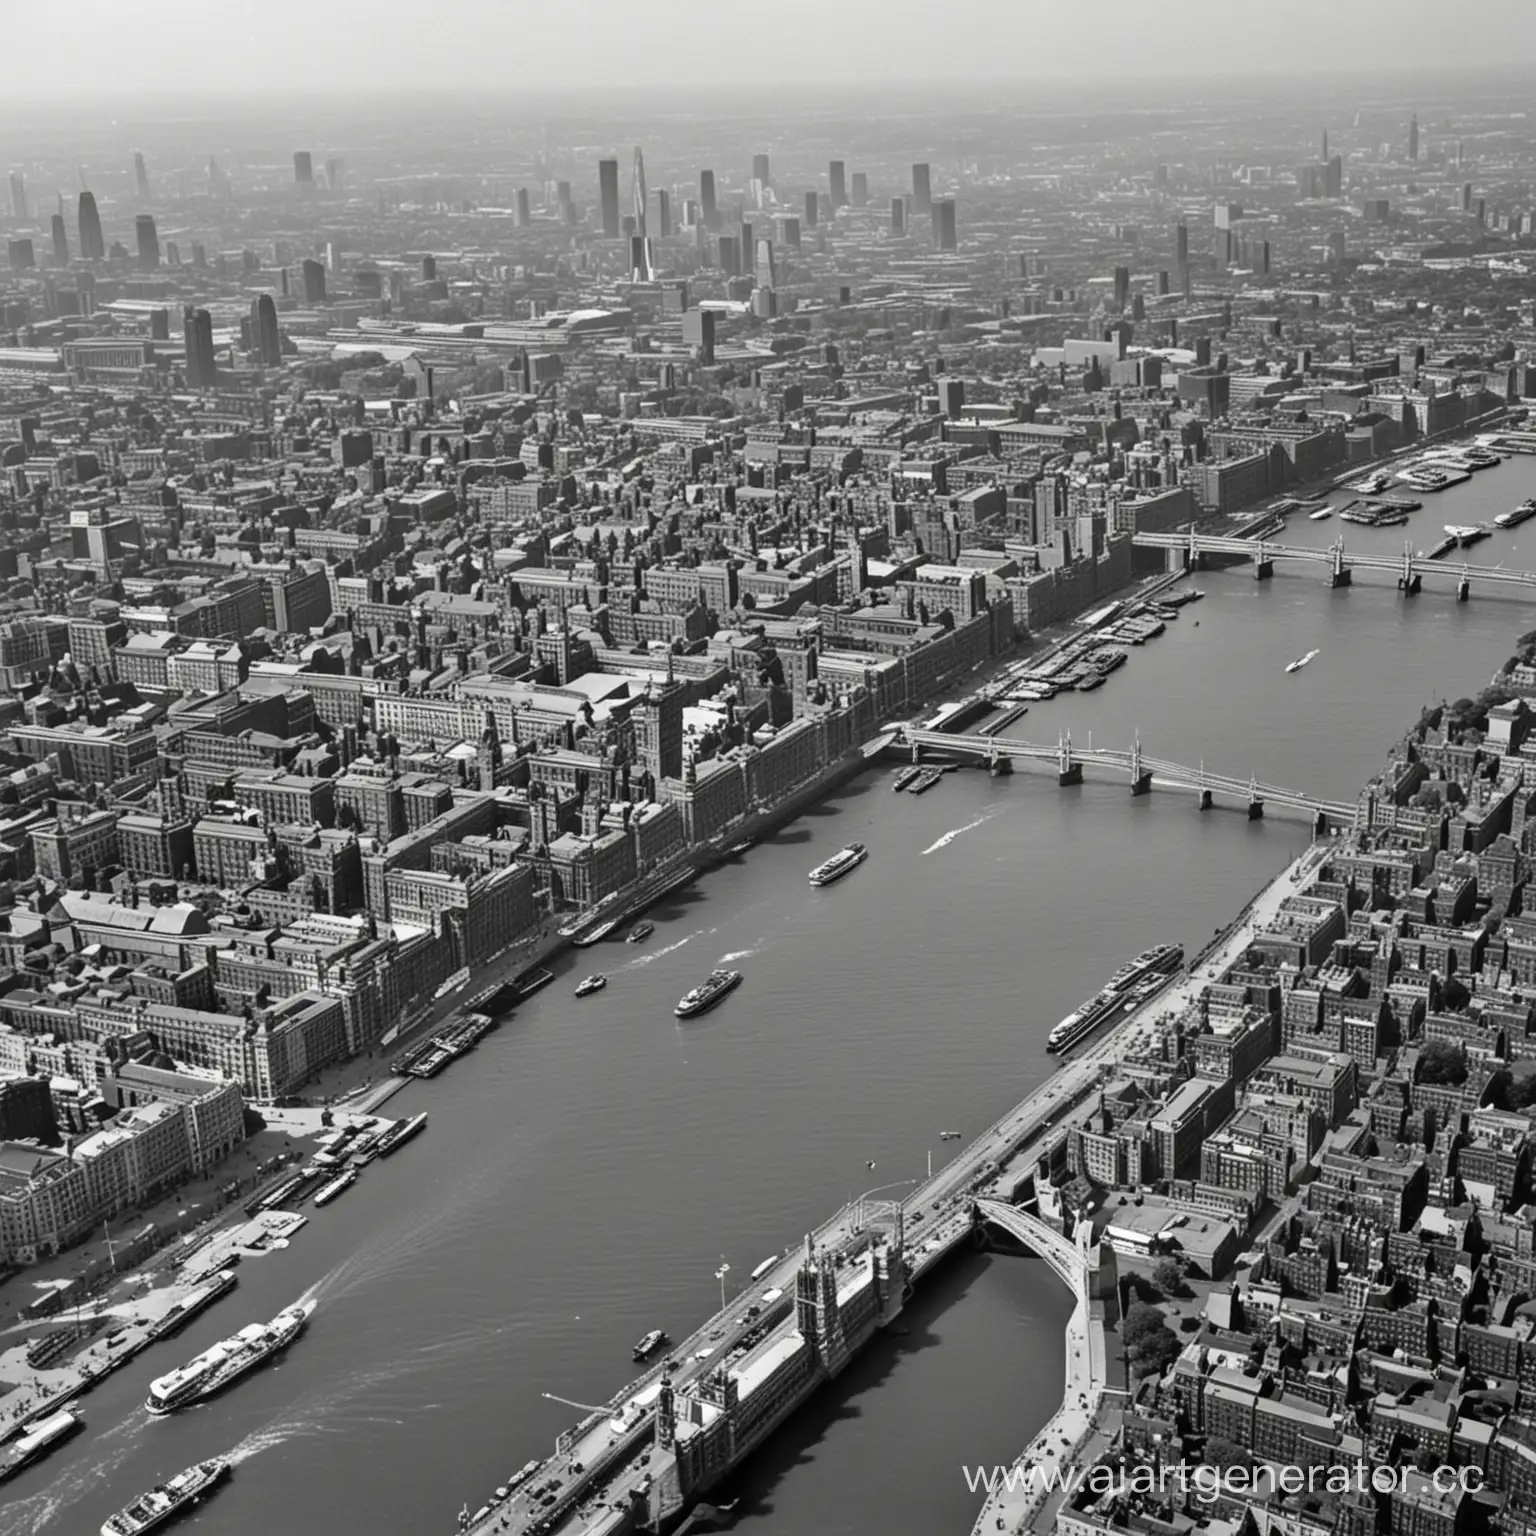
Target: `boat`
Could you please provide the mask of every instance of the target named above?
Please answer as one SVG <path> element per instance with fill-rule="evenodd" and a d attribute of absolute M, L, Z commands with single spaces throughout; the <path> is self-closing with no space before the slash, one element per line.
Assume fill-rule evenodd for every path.
<path fill-rule="evenodd" d="M 1296 672 L 1308 665 L 1319 653 L 1318 649 L 1313 649 L 1287 665 L 1285 670 L 1288 674 Z"/>
<path fill-rule="evenodd" d="M 224 1269 L 197 1284 L 168 1310 L 149 1330 L 148 1341 L 156 1341 L 170 1337 L 184 1327 L 209 1306 L 233 1289 L 238 1282 L 234 1270 Z"/>
<path fill-rule="evenodd" d="M 519 998 L 527 998 L 555 980 L 554 972 L 544 968 L 536 968 L 525 973 L 517 978 L 515 985 Z"/>
<path fill-rule="evenodd" d="M 1445 533 L 1455 539 L 1463 548 L 1489 536 L 1491 529 L 1483 525 L 1445 525 Z"/>
<path fill-rule="evenodd" d="M 924 794 L 938 783 L 943 776 L 942 770 L 934 769 L 926 769 L 911 786 L 911 793 L 918 795 Z"/>
<path fill-rule="evenodd" d="M 1127 663 L 1128 653 L 1122 649 L 1099 650 L 1091 659 L 1089 664 L 1105 676 Z"/>
<path fill-rule="evenodd" d="M 809 881 L 813 886 L 822 887 L 830 884 L 849 873 L 867 858 L 867 848 L 861 843 L 851 843 L 836 854 L 814 868 L 809 874 Z"/>
<path fill-rule="evenodd" d="M 940 1131 L 940 1141 L 958 1140 L 962 1138 L 962 1133 L 957 1130 Z"/>
<path fill-rule="evenodd" d="M 668 1341 L 668 1334 L 663 1330 L 656 1329 L 649 1332 L 636 1344 L 632 1352 L 633 1361 L 642 1362 L 646 1360 Z"/>
<path fill-rule="evenodd" d="M 892 791 L 899 793 L 906 789 L 923 772 L 919 765 L 910 765 L 901 769 L 896 775 L 892 784 Z"/>
<path fill-rule="evenodd" d="M 655 931 L 655 924 L 648 920 L 642 920 L 631 929 L 626 938 L 626 942 L 633 944 L 641 943 Z"/>
<path fill-rule="evenodd" d="M 607 985 L 607 977 L 603 974 L 595 974 L 585 978 L 575 989 L 574 996 L 578 998 L 582 998 L 601 990 Z"/>
<path fill-rule="evenodd" d="M 678 1018 L 691 1018 L 708 1011 L 739 985 L 743 979 L 742 972 L 722 969 L 712 973 L 705 983 L 689 991 L 680 1001 L 674 1011 Z"/>
<path fill-rule="evenodd" d="M 270 1323 L 251 1325 L 212 1347 L 182 1367 L 152 1381 L 145 1405 L 149 1412 L 161 1417 L 226 1389 L 291 1343 L 301 1333 L 317 1303 L 303 1300 L 279 1313 Z"/>
<path fill-rule="evenodd" d="M 1536 498 L 1530 498 L 1510 510 L 1496 514 L 1493 519 L 1494 524 L 1502 528 L 1516 527 L 1536 514 Z"/>
<path fill-rule="evenodd" d="M 1449 552 L 1457 546 L 1458 540 L 1455 535 L 1449 535 L 1439 541 L 1426 552 L 1426 558 L 1437 559 Z"/>
<path fill-rule="evenodd" d="M 83 1420 L 68 1409 L 60 1410 L 27 1426 L 19 1437 L 0 1453 L 0 1483 L 4 1483 L 43 1457 L 83 1427 Z"/>
<path fill-rule="evenodd" d="M 316 1208 L 323 1207 L 337 1198 L 353 1185 L 359 1176 L 357 1168 L 348 1167 L 343 1172 L 320 1188 L 313 1197 L 313 1203 Z"/>
<path fill-rule="evenodd" d="M 1101 671 L 1094 670 L 1078 681 L 1076 685 L 1078 691 L 1092 691 L 1102 686 L 1106 680 L 1107 674 Z"/>
<path fill-rule="evenodd" d="M 227 1460 L 214 1459 L 198 1463 L 136 1498 L 122 1510 L 108 1518 L 100 1528 L 100 1536 L 141 1536 L 158 1529 L 184 1510 L 197 1503 L 215 1489 L 229 1473 L 231 1465 Z"/>
<path fill-rule="evenodd" d="M 407 1120 L 395 1122 L 381 1137 L 378 1144 L 378 1155 L 387 1157 L 421 1131 L 427 1123 L 428 1115 L 424 1112 L 416 1115 Z"/>
<path fill-rule="evenodd" d="M 1050 1033 L 1046 1049 L 1054 1054 L 1070 1049 L 1112 1016 L 1140 1003 L 1150 992 L 1170 979 L 1184 959 L 1182 945 L 1170 944 L 1155 947 L 1141 953 L 1115 973 L 1104 987 L 1090 999 L 1063 1019 Z M 1149 980 L 1153 986 L 1143 987 Z"/>
<path fill-rule="evenodd" d="M 1318 521 L 1328 519 L 1332 514 L 1332 509 L 1328 507 L 1321 507 L 1307 514 L 1310 520 Z"/>

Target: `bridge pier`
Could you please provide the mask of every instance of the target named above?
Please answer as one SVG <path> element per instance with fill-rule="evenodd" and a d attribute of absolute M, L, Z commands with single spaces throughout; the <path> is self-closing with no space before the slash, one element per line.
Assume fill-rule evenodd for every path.
<path fill-rule="evenodd" d="M 1153 775 L 1150 770 L 1145 770 L 1131 779 L 1130 792 L 1133 797 L 1139 797 L 1151 792 Z"/>
<path fill-rule="evenodd" d="M 1417 596 L 1421 589 L 1422 581 L 1420 574 L 1415 570 L 1408 576 L 1399 578 L 1398 586 L 1405 596 Z"/>
<path fill-rule="evenodd" d="M 1457 602 L 1464 602 L 1468 601 L 1470 596 L 1470 583 L 1468 577 L 1464 576 L 1458 581 L 1457 594 Z"/>
<path fill-rule="evenodd" d="M 1080 785 L 1083 781 L 1082 763 L 1074 761 L 1058 768 L 1058 784 L 1062 787 L 1074 785 Z"/>
<path fill-rule="evenodd" d="M 1329 822 L 1326 812 L 1318 811 L 1314 819 L 1313 826 L 1314 835 L 1318 837 L 1326 836 L 1329 830 Z"/>
<path fill-rule="evenodd" d="M 1271 559 L 1264 558 L 1255 560 L 1253 568 L 1254 580 L 1263 581 L 1272 578 L 1274 573 L 1274 565 Z"/>
<path fill-rule="evenodd" d="M 1331 570 L 1330 575 L 1330 587 L 1336 589 L 1350 587 L 1352 583 L 1352 569 L 1348 567 L 1338 567 Z"/>
<path fill-rule="evenodd" d="M 1264 799 L 1254 796 L 1249 799 L 1247 807 L 1247 816 L 1250 821 L 1255 821 L 1263 819 L 1264 813 Z"/>
<path fill-rule="evenodd" d="M 1203 812 L 1213 808 L 1213 794 L 1209 788 L 1201 788 L 1198 793 L 1198 809 Z"/>

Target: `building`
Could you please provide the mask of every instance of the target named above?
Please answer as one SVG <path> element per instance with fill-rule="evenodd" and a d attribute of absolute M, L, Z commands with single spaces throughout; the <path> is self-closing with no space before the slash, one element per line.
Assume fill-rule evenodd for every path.
<path fill-rule="evenodd" d="M 955 204 L 951 198 L 931 203 L 934 248 L 940 251 L 955 251 L 957 247 Z"/>
<path fill-rule="evenodd" d="M 80 254 L 82 260 L 89 262 L 105 260 L 105 247 L 101 223 L 94 196 L 88 191 L 82 191 L 78 200 L 78 219 Z"/>
<path fill-rule="evenodd" d="M 602 233 L 604 238 L 617 239 L 621 233 L 619 207 L 619 170 L 617 159 L 603 159 L 598 162 L 599 184 L 599 197 Z"/>
<path fill-rule="evenodd" d="M 918 215 L 928 214 L 931 210 L 932 202 L 930 167 L 927 163 L 915 163 L 912 167 L 912 212 Z"/>
<path fill-rule="evenodd" d="M 149 214 L 138 214 L 135 220 L 135 231 L 138 267 L 140 271 L 155 271 L 160 265 L 160 249 L 154 217 Z"/>

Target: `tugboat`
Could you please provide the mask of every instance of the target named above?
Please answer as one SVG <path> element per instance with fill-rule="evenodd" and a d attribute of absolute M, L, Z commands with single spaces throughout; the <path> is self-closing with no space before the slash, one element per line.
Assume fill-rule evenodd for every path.
<path fill-rule="evenodd" d="M 158 1529 L 183 1510 L 199 1501 L 216 1487 L 230 1472 L 229 1461 L 215 1459 L 198 1463 L 137 1498 L 124 1509 L 109 1518 L 100 1528 L 101 1536 L 141 1536 Z"/>
<path fill-rule="evenodd" d="M 713 972 L 706 982 L 688 992 L 680 1001 L 674 1011 L 677 1018 L 691 1018 L 708 1011 L 739 985 L 743 979 L 742 972 L 721 969 Z"/>
<path fill-rule="evenodd" d="M 851 843 L 809 872 L 809 881 L 813 886 L 822 887 L 831 884 L 853 870 L 867 858 L 867 849 L 862 843 Z"/>
<path fill-rule="evenodd" d="M 632 944 L 640 944 L 655 931 L 655 924 L 648 920 L 642 920 L 633 927 L 628 934 L 626 941 Z"/>
<path fill-rule="evenodd" d="M 667 1332 L 658 1329 L 648 1332 L 634 1347 L 632 1357 L 635 1362 L 643 1362 L 656 1352 L 660 1347 L 669 1342 Z"/>
<path fill-rule="evenodd" d="M 574 994 L 575 998 L 582 998 L 601 990 L 607 985 L 607 976 L 602 974 L 594 974 L 584 979 L 575 989 Z"/>

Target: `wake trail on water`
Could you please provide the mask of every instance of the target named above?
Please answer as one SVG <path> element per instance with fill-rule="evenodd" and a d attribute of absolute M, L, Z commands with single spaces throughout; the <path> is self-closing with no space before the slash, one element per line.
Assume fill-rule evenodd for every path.
<path fill-rule="evenodd" d="M 962 826 L 946 832 L 927 848 L 923 850 L 919 856 L 925 856 L 946 847 L 963 834 L 979 827 L 997 815 L 994 810 Z"/>
<path fill-rule="evenodd" d="M 625 968 L 630 969 L 647 965 L 678 950 L 695 938 L 715 931 L 701 929 L 661 948 L 640 954 L 630 961 Z"/>

